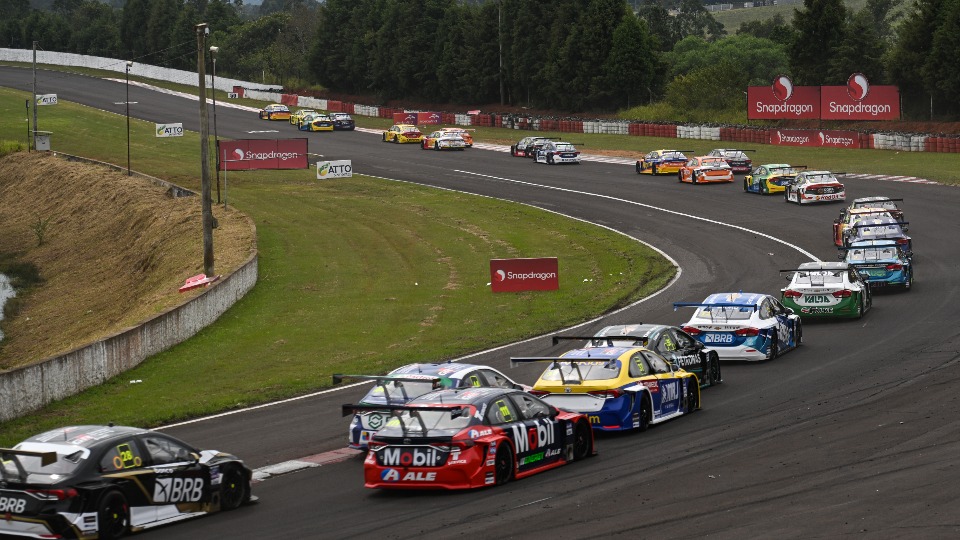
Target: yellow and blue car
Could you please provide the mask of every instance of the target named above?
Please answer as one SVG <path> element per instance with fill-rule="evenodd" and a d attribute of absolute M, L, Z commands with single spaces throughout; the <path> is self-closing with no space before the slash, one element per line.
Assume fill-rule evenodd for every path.
<path fill-rule="evenodd" d="M 556 407 L 586 414 L 594 430 L 604 431 L 646 430 L 648 426 L 691 413 L 700 408 L 700 390 L 698 380 L 694 374 L 675 367 L 660 355 L 644 347 L 631 347 L 615 346 L 611 337 L 606 347 L 593 347 L 571 350 L 558 357 L 537 357 L 511 358 L 511 365 L 532 362 L 550 362 L 530 392 Z"/>
<path fill-rule="evenodd" d="M 677 174 L 681 168 L 687 163 L 688 159 L 684 152 L 692 153 L 692 150 L 674 150 L 663 149 L 650 152 L 640 160 L 636 162 L 636 170 L 637 174 L 649 174 L 653 175 L 664 174 Z"/>
<path fill-rule="evenodd" d="M 383 142 L 404 143 L 413 143 L 422 144 L 424 135 L 415 125 L 409 124 L 397 124 L 383 132 Z"/>
<path fill-rule="evenodd" d="M 309 114 L 316 114 L 318 111 L 311 109 L 299 109 L 291 114 L 289 120 L 292 125 L 295 125 L 299 128 L 302 121 L 305 116 Z"/>
<path fill-rule="evenodd" d="M 743 188 L 744 192 L 767 195 L 777 193 L 783 193 L 786 185 L 792 182 L 801 169 L 806 169 L 806 166 L 793 166 L 789 164 L 780 163 L 778 164 L 765 164 L 754 168 L 751 174 L 746 175 L 744 179 Z"/>
<path fill-rule="evenodd" d="M 301 120 L 298 129 L 301 131 L 334 131 L 334 122 L 329 115 L 320 113 L 311 113 L 305 115 Z"/>
<path fill-rule="evenodd" d="M 269 104 L 259 111 L 259 118 L 263 120 L 290 120 L 290 110 L 286 105 L 280 104 Z"/>

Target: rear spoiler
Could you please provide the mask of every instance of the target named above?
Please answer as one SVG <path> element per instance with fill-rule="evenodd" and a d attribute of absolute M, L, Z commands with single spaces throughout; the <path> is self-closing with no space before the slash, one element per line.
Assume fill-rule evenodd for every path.
<path fill-rule="evenodd" d="M 332 380 L 334 385 L 338 385 L 345 379 L 368 380 L 376 381 L 378 385 L 384 382 L 433 382 L 435 387 L 443 380 L 439 377 L 422 377 L 418 378 L 401 375 L 373 375 L 351 374 L 332 374 Z"/>
<path fill-rule="evenodd" d="M 868 201 L 864 201 L 859 203 L 854 203 L 859 205 L 861 204 L 866 207 L 872 203 L 891 202 L 902 202 L 905 200 L 902 198 L 879 198 Z"/>
<path fill-rule="evenodd" d="M 0 478 L 8 478 L 8 473 L 4 462 L 12 462 L 17 470 L 17 475 L 16 480 L 22 482 L 27 478 L 28 474 L 19 460 L 17 456 L 34 457 L 40 458 L 41 466 L 46 466 L 55 463 L 58 459 L 57 452 L 41 452 L 11 449 L 7 448 L 0 448 Z"/>
<path fill-rule="evenodd" d="M 759 310 L 757 305 L 748 305 L 732 303 L 714 303 L 710 304 L 702 303 L 697 303 L 677 302 L 673 304 L 675 312 L 679 307 L 726 307 L 745 308 L 749 308 L 755 311 Z"/>
<path fill-rule="evenodd" d="M 605 340 L 609 347 L 614 347 L 613 342 L 615 340 L 632 340 L 635 342 L 639 342 L 644 346 L 648 341 L 647 337 L 627 335 L 620 336 L 591 336 L 587 337 L 573 336 L 553 336 L 552 341 L 553 345 L 557 345 L 561 340 L 579 340 L 594 341 Z"/>
<path fill-rule="evenodd" d="M 608 362 L 613 362 L 617 359 L 605 358 L 600 358 L 596 359 L 590 358 L 545 357 L 510 357 L 510 366 L 515 368 L 517 364 L 541 362 L 552 362 L 552 364 L 548 369 L 560 370 L 561 380 L 562 384 L 582 384 L 583 376 L 578 363 L 585 362 L 596 362 L 600 360 Z M 579 380 L 568 380 L 563 377 L 563 373 L 559 365 L 561 362 L 570 364 L 576 371 L 579 377 Z"/>
<path fill-rule="evenodd" d="M 910 224 L 909 222 L 905 222 L 895 221 L 897 222 L 874 224 L 861 224 L 851 225 L 850 228 L 864 228 L 879 227 L 883 227 L 893 225 L 897 225 L 901 226 Z"/>
<path fill-rule="evenodd" d="M 386 405 L 361 404 L 343 404 L 341 407 L 342 416 L 346 416 L 364 411 L 381 411 L 388 410 L 392 413 L 407 411 L 425 411 L 450 410 L 453 418 L 460 417 L 467 408 L 462 405 Z"/>
<path fill-rule="evenodd" d="M 895 247 L 902 248 L 903 246 L 899 244 L 893 243 L 887 243 L 883 244 L 876 244 L 865 246 L 839 247 L 837 249 L 841 251 L 860 250 L 864 250 L 886 248 Z"/>

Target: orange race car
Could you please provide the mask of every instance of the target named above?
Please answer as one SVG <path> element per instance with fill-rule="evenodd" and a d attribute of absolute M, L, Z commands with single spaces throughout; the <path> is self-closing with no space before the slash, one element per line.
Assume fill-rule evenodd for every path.
<path fill-rule="evenodd" d="M 734 175 L 731 167 L 723 157 L 709 156 L 701 156 L 689 159 L 678 171 L 678 178 L 680 182 L 684 182 L 696 184 L 701 183 L 730 183 L 734 181 Z"/>

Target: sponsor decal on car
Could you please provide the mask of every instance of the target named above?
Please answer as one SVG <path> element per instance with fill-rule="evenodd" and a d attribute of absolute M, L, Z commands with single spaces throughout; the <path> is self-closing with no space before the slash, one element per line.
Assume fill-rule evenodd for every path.
<path fill-rule="evenodd" d="M 25 509 L 27 501 L 25 499 L 10 497 L 0 497 L 0 513 L 12 513 L 17 514 L 22 513 Z"/>
<path fill-rule="evenodd" d="M 202 478 L 184 478 L 176 477 L 174 478 L 158 478 L 154 486 L 153 501 L 156 503 L 167 503 L 196 502 L 201 500 L 203 493 L 204 483 Z"/>
<path fill-rule="evenodd" d="M 556 422 L 552 420 L 537 420 L 534 425 L 528 426 L 517 424 L 512 425 L 511 428 L 516 446 L 517 453 L 524 453 L 554 444 L 555 440 L 554 433 Z M 525 427 L 527 428 L 524 434 Z"/>
<path fill-rule="evenodd" d="M 378 451 L 382 465 L 388 466 L 419 467 L 427 466 L 429 467 L 442 465 L 447 458 L 447 453 L 438 450 L 434 448 L 405 448 L 388 447 Z"/>
<path fill-rule="evenodd" d="M 733 334 L 725 333 L 709 333 L 704 335 L 703 340 L 704 343 L 725 344 L 733 343 L 734 339 Z"/>

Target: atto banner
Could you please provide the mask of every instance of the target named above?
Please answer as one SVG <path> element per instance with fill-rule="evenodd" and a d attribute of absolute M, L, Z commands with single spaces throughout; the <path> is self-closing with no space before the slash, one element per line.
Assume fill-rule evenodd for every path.
<path fill-rule="evenodd" d="M 790 146 L 821 147 L 850 148 L 859 148 L 859 138 L 857 132 L 833 130 L 796 130 L 780 129 L 772 132 L 769 143 L 773 145 Z"/>
<path fill-rule="evenodd" d="M 491 285 L 492 292 L 546 291 L 559 289 L 558 270 L 558 258 L 552 257 L 550 258 L 494 259 L 490 261 Z"/>
<path fill-rule="evenodd" d="M 417 125 L 435 125 L 441 123 L 441 115 L 436 112 L 417 112 Z"/>
<path fill-rule="evenodd" d="M 309 167 L 307 156 L 308 148 L 308 141 L 305 137 L 295 139 L 268 139 L 222 140 L 218 141 L 218 162 L 220 170 L 300 169 L 305 169 Z"/>
<path fill-rule="evenodd" d="M 409 124 L 416 125 L 418 122 L 418 113 L 414 112 L 405 113 L 393 113 L 393 122 L 396 124 Z"/>
<path fill-rule="evenodd" d="M 900 96 L 898 87 L 890 85 L 884 86 L 869 86 L 863 78 L 852 90 L 849 82 L 847 86 L 822 86 L 821 106 L 822 110 L 822 119 L 827 120 L 898 120 L 900 116 Z"/>
<path fill-rule="evenodd" d="M 352 176 L 352 160 L 340 160 L 338 161 L 321 161 L 317 162 L 317 179 L 347 178 Z"/>
<path fill-rule="evenodd" d="M 57 94 L 47 94 L 43 95 L 36 95 L 36 105 L 40 106 L 49 105 L 58 105 L 58 98 Z"/>
<path fill-rule="evenodd" d="M 168 124 L 156 124 L 156 137 L 182 137 L 184 133 L 182 123 L 172 123 Z"/>
<path fill-rule="evenodd" d="M 782 75 L 775 78 L 771 86 L 754 86 L 748 87 L 748 119 L 818 119 L 820 114 L 820 103 L 818 87 L 803 86 L 795 87 L 789 77 Z"/>

